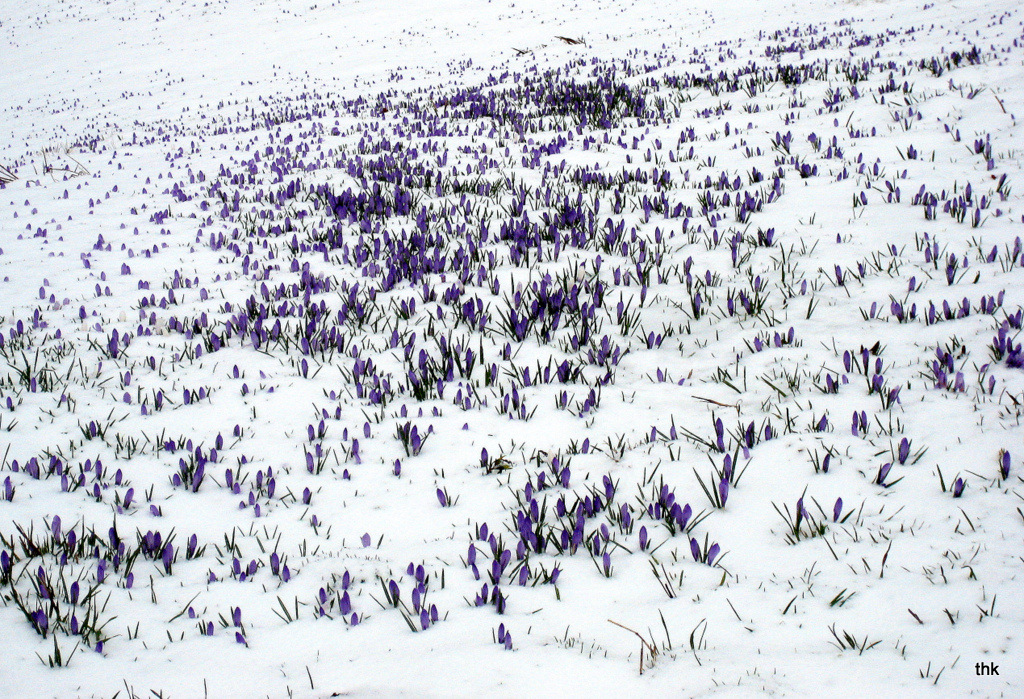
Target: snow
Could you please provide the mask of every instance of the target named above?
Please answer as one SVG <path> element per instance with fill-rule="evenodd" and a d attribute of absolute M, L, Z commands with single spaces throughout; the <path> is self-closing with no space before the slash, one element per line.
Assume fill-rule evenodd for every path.
<path fill-rule="evenodd" d="M 110 2 L 44 1 L 3 7 L 0 126 L 0 573 L 0 693 L 11 696 L 553 695 L 586 690 L 599 695 L 1011 695 L 1023 681 L 1021 575 L 1024 371 L 1018 342 L 1024 273 L 1020 245 L 1024 31 L 1016 2 L 536 2 Z M 325 204 L 348 189 L 363 194 L 397 168 L 409 210 L 336 215 Z M 546 273 L 592 308 L 565 305 L 556 323 L 529 308 Z M 504 602 L 474 605 L 504 548 L 510 560 L 497 575 Z M 603 502 L 582 520 L 583 542 L 563 552 L 560 536 L 598 496 Z M 519 556 L 523 516 L 544 543 Z M 693 512 L 681 527 L 665 501 L 669 492 Z M 428 628 L 413 604 L 420 564 Z M 374 376 L 391 381 L 390 399 L 370 395 Z M 516 340 L 512 310 L 533 319 Z M 386 180 L 381 206 L 403 206 Z M 977 663 L 996 663 L 999 675 L 979 676 Z M 490 320 L 472 321 L 476 298 Z M 253 335 L 260 305 L 269 316 Z M 597 172 L 617 182 L 585 183 Z"/>

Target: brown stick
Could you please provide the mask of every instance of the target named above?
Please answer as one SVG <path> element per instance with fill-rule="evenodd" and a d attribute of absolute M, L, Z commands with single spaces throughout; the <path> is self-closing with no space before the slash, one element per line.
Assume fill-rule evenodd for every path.
<path fill-rule="evenodd" d="M 652 665 L 657 654 L 657 649 L 651 646 L 647 641 L 640 633 L 613 620 L 609 619 L 607 621 L 636 635 L 641 640 L 640 673 L 642 676 L 643 670 L 643 653 L 645 646 L 648 650 L 648 654 L 652 662 Z"/>
<path fill-rule="evenodd" d="M 993 89 L 990 88 L 1002 111 L 1005 115 L 1007 113 L 1003 102 Z"/>
<path fill-rule="evenodd" d="M 723 407 L 732 408 L 736 409 L 738 413 L 740 410 L 740 404 L 733 404 L 725 403 L 712 399 L 700 396 L 694 395 L 693 397 L 699 400 L 716 405 Z"/>

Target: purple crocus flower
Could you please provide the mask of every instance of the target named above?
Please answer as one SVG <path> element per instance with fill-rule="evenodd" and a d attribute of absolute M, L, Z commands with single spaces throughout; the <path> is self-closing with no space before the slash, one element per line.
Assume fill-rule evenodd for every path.
<path fill-rule="evenodd" d="M 700 548 L 698 543 L 694 537 L 690 539 L 691 552 L 693 557 L 695 561 L 700 561 Z"/>
<path fill-rule="evenodd" d="M 803 503 L 803 497 L 800 497 L 797 502 L 796 507 L 798 517 L 805 519 L 810 519 L 810 516 Z"/>
<path fill-rule="evenodd" d="M 648 546 L 648 533 L 646 527 L 642 526 L 639 533 L 639 545 L 641 550 L 646 550 Z"/>
<path fill-rule="evenodd" d="M 38 585 L 40 597 L 44 599 L 51 599 L 49 584 L 44 569 L 41 565 L 37 571 Z"/>
<path fill-rule="evenodd" d="M 1009 452 L 1005 450 L 1002 450 L 1000 456 L 999 472 L 1002 479 L 1004 480 L 1008 478 L 1010 472 L 1011 460 L 1011 456 Z"/>
<path fill-rule="evenodd" d="M 718 488 L 720 499 L 723 507 L 726 503 L 729 492 L 729 482 L 727 478 L 723 478 L 720 482 Z"/>
<path fill-rule="evenodd" d="M 901 464 L 905 464 L 909 456 L 910 446 L 910 441 L 905 437 L 901 439 L 898 450 L 898 462 Z"/>
<path fill-rule="evenodd" d="M 33 613 L 33 623 L 39 633 L 43 635 L 45 639 L 48 629 L 48 618 L 45 612 L 41 609 L 40 609 Z"/>
<path fill-rule="evenodd" d="M 692 509 L 690 505 L 686 503 L 676 518 L 677 523 L 680 529 L 685 529 L 688 522 L 692 514 Z"/>
<path fill-rule="evenodd" d="M 720 550 L 719 544 L 715 543 L 709 548 L 706 561 L 709 566 L 712 565 L 714 560 L 717 556 Z"/>
<path fill-rule="evenodd" d="M 875 483 L 879 485 L 886 486 L 885 480 L 892 466 L 892 463 L 886 463 L 880 466 L 875 482 Z"/>
<path fill-rule="evenodd" d="M 834 523 L 838 521 L 842 510 L 843 503 L 841 497 L 837 499 L 834 508 L 833 519 Z"/>
<path fill-rule="evenodd" d="M 952 490 L 953 498 L 959 498 L 962 496 L 966 483 L 962 478 L 958 477 L 954 483 Z"/>

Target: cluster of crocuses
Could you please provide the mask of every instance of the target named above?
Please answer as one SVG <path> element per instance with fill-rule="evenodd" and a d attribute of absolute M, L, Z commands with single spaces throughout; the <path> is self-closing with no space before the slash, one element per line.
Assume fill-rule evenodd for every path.
<path fill-rule="evenodd" d="M 1000 324 L 997 334 L 990 345 L 993 356 L 998 361 L 1005 360 L 1007 366 L 1014 368 L 1024 367 L 1024 346 L 1019 342 L 1015 344 L 1013 340 L 1017 333 L 1011 335 L 1011 330 L 1020 330 L 1020 317 L 1019 312 L 1014 319 L 1006 319 Z"/>
<path fill-rule="evenodd" d="M 649 329 L 638 322 L 650 289 L 674 279 L 685 282 L 693 319 L 759 315 L 764 305 L 767 281 L 752 276 L 749 289 L 729 289 L 716 310 L 713 272 L 691 278 L 689 258 L 682 271 L 662 269 L 672 232 L 647 241 L 623 217 L 633 210 L 645 224 L 657 215 L 711 250 L 725 243 L 734 268 L 741 267 L 753 248 L 775 246 L 775 231 L 758 229 L 756 239 L 718 227 L 729 218 L 744 225 L 783 195 L 785 177 L 813 178 L 819 166 L 797 155 L 790 131 L 772 142 L 780 157 L 768 179 L 753 167 L 747 188 L 738 174 L 693 182 L 709 232 L 691 222 L 695 208 L 668 195 L 678 185 L 657 161 L 658 139 L 643 153 L 643 136 L 625 140 L 607 131 L 612 124 L 664 124 L 674 115 L 671 103 L 650 98 L 662 88 L 755 96 L 778 82 L 788 88 L 826 79 L 834 64 L 817 56 L 798 65 L 754 62 L 726 72 L 698 54 L 681 73 L 668 70 L 679 58 L 663 52 L 649 65 L 577 61 L 569 69 L 496 77 L 480 88 L 458 88 L 443 96 L 419 92 L 402 109 L 414 116 L 401 124 L 367 126 L 357 149 L 318 159 L 288 136 L 219 172 L 207 187 L 204 173 L 170 185 L 166 194 L 176 205 L 202 198 L 200 232 L 211 248 L 234 254 L 242 277 L 253 282 L 254 291 L 243 303 L 225 303 L 221 314 L 167 315 L 183 298 L 175 289 L 197 289 L 200 302 L 211 296 L 199 281 L 174 273 L 165 296 L 142 296 L 139 327 L 134 333 L 115 329 L 95 344 L 101 356 L 118 365 L 158 324 L 189 342 L 182 357 L 191 360 L 233 345 L 269 353 L 298 353 L 294 369 L 303 380 L 315 376 L 318 362 L 339 364 L 361 400 L 380 407 L 401 394 L 417 400 L 444 399 L 446 385 L 460 381 L 455 403 L 466 411 L 488 407 L 477 386 L 501 391 L 495 410 L 525 421 L 533 416 L 526 403 L 548 383 L 577 384 L 583 397 L 573 411 L 582 418 L 600 410 L 601 387 L 614 383 L 614 370 L 627 352 L 661 349 L 677 328 Z M 546 575 L 536 558 L 554 548 L 562 555 L 585 551 L 609 578 L 615 530 L 631 538 L 637 522 L 639 550 L 648 551 L 655 528 L 688 535 L 701 519 L 663 483 L 641 498 L 638 509 L 616 500 L 616 483 L 607 475 L 598 487 L 557 497 L 552 518 L 540 490 L 570 486 L 570 467 L 556 458 L 518 491 L 511 530 L 519 540 L 509 549 L 483 526 L 477 537 L 491 553 L 489 576 L 475 602 L 506 610 L 501 584 L 557 581 L 559 568 Z M 741 424 L 727 435 L 723 421 L 716 418 L 708 449 L 725 455 L 709 496 L 724 506 L 738 479 L 733 463 L 739 452 L 780 434 L 772 422 Z M 509 287 L 494 313 L 484 298 L 501 293 L 497 270 L 555 261 L 570 247 L 610 258 L 542 278 L 523 287 Z M 440 138 L 494 136 L 496 124 L 522 137 L 565 125 L 572 129 L 507 146 L 504 161 L 465 149 L 475 162 L 450 165 Z M 583 150 L 621 148 L 655 166 L 606 173 L 547 162 L 578 143 Z M 565 355 L 516 366 L 511 343 L 488 353 L 444 332 L 459 324 L 482 335 L 555 346 Z M 33 457 L 22 469 L 32 480 L 60 475 L 64 492 L 82 487 L 90 471 L 96 500 L 111 484 L 98 458 L 69 477 L 69 467 L 52 456 L 49 465 Z M 892 40 L 856 36 L 850 26 L 831 36 L 781 32 L 768 57 Z M 848 99 L 862 98 L 856 83 L 871 74 L 907 69 L 873 57 L 863 62 L 840 61 L 851 87 L 828 89 L 818 113 L 834 112 Z M 188 446 L 170 483 L 196 494 L 223 443 L 211 450 Z M 299 140 L 324 144 L 324 104 L 315 102 L 276 114 L 253 115 L 257 129 L 303 120 L 318 123 Z M 926 217 L 943 201 L 949 216 L 979 227 L 987 201 L 968 190 L 958 196 L 925 197 Z M 396 376 L 375 365 L 372 347 L 357 347 L 352 334 L 383 329 L 405 364 Z M 427 578 L 422 566 L 410 566 L 412 611 L 423 631 L 439 619 L 435 605 L 426 605 Z M 141 536 L 137 551 L 171 574 L 179 549 L 153 531 Z M 327 409 L 304 447 L 308 473 L 321 474 L 334 453 L 325 443 Z M 130 556 L 113 528 L 105 555 L 97 555 L 97 583 L 123 565 L 131 588 Z M 328 584 L 314 600 L 321 616 L 334 609 L 354 625 L 347 571 L 339 595 Z M 240 510 L 274 500 L 277 480 L 271 469 L 257 470 Z M 405 406 L 394 432 L 409 459 L 418 455 L 430 435 L 405 419 Z M 899 389 L 886 386 L 879 359 L 871 377 L 865 350 L 860 357 L 869 392 L 896 403 Z M 542 186 L 531 190 L 498 172 L 509 161 L 542 171 Z M 967 258 L 939 258 L 936 244 L 925 249 L 926 262 L 944 265 L 949 285 L 962 278 Z M 919 64 L 933 73 L 982 60 L 974 49 Z M 304 181 L 324 167 L 345 172 L 358 186 L 346 189 Z M 1009 331 L 1001 330 L 992 349 L 1013 368 L 1024 363 Z M 720 546 L 689 536 L 693 560 L 713 566 L 721 561 Z M 697 130 L 686 125 L 667 161 L 696 157 Z M 314 272 L 300 257 L 316 255 L 360 282 Z M 794 330 L 754 341 L 754 350 L 795 345 Z M 261 562 L 235 558 L 229 577 L 251 581 Z M 173 394 L 184 405 L 211 399 L 211 387 L 199 386 Z M 224 476 L 227 489 L 241 496 L 245 456 Z M 108 424 L 90 419 L 81 428 L 85 441 L 104 440 Z M 363 461 L 359 440 L 346 434 L 339 449 L 358 466 Z M 30 392 L 51 390 L 53 373 L 43 372 L 23 380 Z M 144 416 L 173 400 L 157 388 L 151 405 L 136 394 Z M 916 318 L 916 306 L 893 301 L 892 314 L 900 323 Z M 31 612 L 30 623 L 44 635 L 54 624 L 43 608 Z M 287 583 L 291 572 L 275 551 L 269 558 L 271 573 Z M 378 293 L 402 321 L 426 321 L 419 337 L 390 317 Z M 397 580 L 383 586 L 394 607 L 404 603 Z M 0 550 L 0 581 L 12 575 L 12 555 Z M 366 103 L 343 100 L 337 110 L 358 117 Z M 171 216 L 171 207 L 156 207 L 149 220 L 159 227 Z M 992 145 L 987 137 L 973 147 L 992 167 Z M 239 607 L 227 623 L 246 644 Z M 902 440 L 893 461 L 903 465 L 910 457 L 909 440 Z M 836 285 L 866 274 L 860 265 L 856 274 L 836 268 Z M 495 227 L 486 200 L 508 207 Z M 26 327 L 21 320 L 6 345 L 15 351 Z M 853 418 L 853 434 L 868 432 L 863 410 Z M 842 153 L 834 135 L 821 158 L 838 157 Z M 472 543 L 466 558 L 478 581 L 477 548 Z M 503 467 L 483 451 L 481 464 L 488 473 Z M 130 515 L 134 488 L 115 500 Z M 202 555 L 194 534 L 185 548 L 186 558 Z M 722 103 L 697 113 L 719 117 L 731 108 Z M 16 483 L 7 477 L 0 495 L 13 501 Z M 1010 456 L 1004 452 L 998 469 L 1004 481 L 1009 476 Z M 890 464 L 880 467 L 876 482 L 888 488 Z M 603 323 L 619 327 L 622 339 L 600 334 Z M 978 312 L 992 314 L 1001 303 L 987 297 Z M 436 489 L 441 506 L 455 504 L 445 487 Z M 512 635 L 501 625 L 496 639 L 510 649 Z M 899 187 L 888 182 L 888 202 L 900 202 Z M 382 95 L 376 108 L 380 116 L 395 107 Z M 810 519 L 800 499 L 796 530 Z M 839 381 L 827 376 L 826 393 L 838 392 Z M 829 426 L 824 415 L 812 424 L 819 433 Z M 951 492 L 960 498 L 965 482 L 958 477 Z M 423 300 L 398 297 L 408 286 Z M 811 135 L 815 154 L 828 141 Z M 421 205 L 429 194 L 451 200 Z M 46 328 L 37 309 L 31 328 Z M 100 235 L 95 251 L 112 250 Z M 891 76 L 883 94 L 900 89 Z M 301 502 L 311 505 L 312 491 L 305 487 Z M 125 388 L 133 381 L 129 370 L 120 379 Z M 70 531 L 61 545 L 75 550 Z M 57 517 L 51 535 L 62 539 Z M 1020 258 L 1019 239 L 1010 264 Z M 111 485 L 123 485 L 119 469 Z M 98 297 L 112 293 L 96 284 Z M 199 630 L 213 634 L 212 621 Z"/>
<path fill-rule="evenodd" d="M 425 273 L 454 271 L 450 264 L 476 258 L 473 246 L 487 243 L 486 226 L 480 229 L 479 243 L 468 238 L 469 255 L 460 255 L 458 251 L 440 267 L 432 267 L 432 260 L 438 258 L 422 257 L 413 263 L 404 251 L 429 249 L 438 250 L 438 235 L 433 232 L 434 227 L 444 221 L 458 220 L 458 216 L 427 216 L 423 208 L 415 206 L 414 197 L 408 193 L 413 188 L 440 182 L 444 179 L 439 174 L 415 159 L 415 154 L 388 150 L 388 141 L 384 138 L 374 141 L 365 138 L 360 152 L 379 155 L 377 160 L 364 160 L 360 155 L 345 159 L 345 168 L 364 186 L 360 192 L 347 191 L 340 194 L 319 187 L 305 188 L 287 177 L 290 150 L 285 142 L 281 144 L 275 157 L 264 159 L 282 182 L 281 188 L 266 199 L 272 207 L 267 218 L 274 220 L 274 209 L 280 209 L 286 203 L 306 196 L 316 202 L 336 220 L 361 224 L 368 236 L 353 248 L 340 228 L 325 228 L 321 237 L 305 241 L 293 234 L 290 246 L 293 255 L 325 248 L 342 250 L 342 260 L 367 272 L 381 279 L 381 290 L 393 289 L 397 279 L 410 279 L 415 282 Z M 413 231 L 399 234 L 379 227 L 377 221 L 407 214 L 416 217 L 417 223 Z M 261 318 L 270 316 L 259 311 L 251 311 L 244 316 L 236 316 L 237 323 L 228 323 L 226 337 L 236 331 L 246 334 L 250 320 L 255 318 L 258 326 Z M 258 347 L 268 340 L 287 343 L 289 336 L 276 325 L 270 329 L 257 328 L 254 342 Z M 589 220 L 579 216 L 564 205 L 559 211 L 559 220 L 550 219 L 548 223 L 556 228 L 574 228 L 577 221 Z M 319 280 L 302 267 L 300 283 L 292 286 L 302 289 L 304 298 L 317 291 Z M 271 225 L 267 228 L 258 227 L 251 232 L 256 238 L 277 237 L 291 232 L 287 219 L 284 226 Z M 295 340 L 305 353 L 307 348 L 336 346 L 327 341 L 313 342 L 307 331 L 299 331 Z M 264 285 L 263 304 L 275 297 L 279 302 L 286 296 L 296 297 L 296 290 L 287 291 L 282 284 L 272 290 Z M 516 310 L 516 316 L 509 314 L 514 336 L 523 335 L 522 329 L 516 330 L 525 323 L 538 322 L 531 314 L 521 315 Z M 223 168 L 215 185 L 219 192 L 225 182 L 239 185 L 246 181 L 230 170 Z M 344 334 L 336 331 L 343 323 L 318 329 L 320 339 L 330 336 L 339 340 Z M 348 304 L 348 308 L 354 308 L 356 323 L 365 323 L 369 313 L 361 303 Z M 456 95 L 446 100 L 445 105 L 475 103 L 473 95 L 461 96 Z M 224 208 L 227 216 L 238 210 L 238 189 L 227 197 L 231 205 Z M 711 88 L 716 81 L 691 79 L 684 80 L 685 84 Z M 726 91 L 731 91 L 741 81 L 723 76 L 720 80 Z M 781 177 L 776 177 L 771 192 L 765 201 L 769 202 L 780 193 Z M 663 175 L 655 172 L 648 178 L 662 188 L 669 185 Z M 459 276 L 463 283 L 469 283 L 473 269 L 462 265 Z M 417 376 L 410 380 L 410 386 L 415 393 L 417 385 L 434 385 L 434 381 L 426 381 Z M 372 376 L 374 393 L 381 390 L 378 385 L 388 383 L 388 377 Z M 445 224 L 457 235 L 466 224 L 457 223 L 455 228 L 450 222 Z M 481 311 L 482 300 L 468 306 L 473 313 Z M 766 235 L 759 238 L 761 244 L 772 245 L 772 236 Z M 471 209 L 472 205 L 463 196 L 459 209 Z M 759 75 L 760 80 L 780 79 L 780 75 Z M 343 308 L 339 315 L 347 324 L 350 313 Z M 247 262 L 243 274 L 254 273 L 252 262 Z M 623 184 L 610 179 L 597 184 L 614 186 Z M 481 327 L 475 315 L 469 322 L 471 326 Z M 510 229 L 501 235 L 515 238 L 516 232 Z M 292 272 L 300 269 L 298 261 L 292 259 Z M 401 176 L 402 171 L 415 173 L 415 177 Z M 385 260 L 387 269 L 383 267 L 372 260 Z M 579 183 L 589 185 L 590 181 L 577 177 Z M 281 317 L 280 308 L 273 308 L 273 314 Z M 191 332 L 203 323 L 197 323 L 186 331 Z M 420 270 L 409 278 L 407 270 Z M 570 91 L 575 89 L 570 81 L 565 83 Z M 237 254 L 243 255 L 241 247 L 236 244 Z M 381 187 L 380 182 L 387 183 L 392 189 Z M 485 189 L 490 195 L 494 189 L 488 185 Z M 260 301 L 255 295 L 251 301 L 257 305 Z M 169 326 L 173 329 L 179 325 L 176 321 Z M 483 184 L 476 187 L 477 192 L 482 191 Z M 751 71 L 741 71 L 742 75 L 749 75 Z M 560 237 L 554 239 L 557 248 Z M 317 308 L 322 311 L 324 307 L 321 303 Z M 224 243 L 218 240 L 215 245 L 219 246 Z M 370 288 L 370 302 L 374 290 Z M 283 317 L 290 315 L 287 309 Z M 749 302 L 740 305 L 751 306 Z M 320 313 L 319 318 L 327 317 Z"/>
<path fill-rule="evenodd" d="M 488 242 L 486 225 L 480 226 L 478 240 L 467 238 L 468 253 L 441 260 L 437 257 L 441 236 L 435 232 L 436 227 L 443 224 L 456 234 L 468 229 L 459 219 L 467 220 L 473 205 L 464 195 L 458 205 L 437 215 L 428 215 L 422 207 L 417 207 L 413 189 L 427 187 L 454 186 L 454 181 L 416 159 L 416 153 L 391 150 L 387 138 L 372 139 L 364 136 L 359 152 L 380 157 L 367 159 L 360 156 L 342 156 L 345 168 L 362 186 L 362 190 L 337 193 L 322 186 L 306 187 L 288 178 L 290 150 L 286 142 L 281 143 L 273 157 L 263 159 L 283 184 L 265 200 L 271 205 L 266 219 L 278 220 L 274 213 L 287 203 L 306 197 L 320 205 L 334 220 L 360 224 L 363 233 L 354 247 L 341 227 L 327 227 L 307 241 L 292 233 L 289 249 L 294 254 L 327 249 L 341 251 L 343 261 L 356 267 L 362 267 L 364 275 L 380 278 L 380 290 L 394 289 L 398 280 L 418 281 L 427 273 L 457 271 L 463 284 L 471 281 L 473 270 L 461 262 L 477 258 L 479 247 Z M 324 278 L 313 275 L 294 258 L 291 265 L 291 272 L 301 271 L 300 282 L 287 289 L 282 283 L 272 289 L 265 284 L 261 288 L 262 301 L 255 295 L 250 305 L 254 310 L 237 318 L 238 331 L 244 334 L 251 319 L 255 318 L 257 326 L 262 317 L 294 315 L 294 310 L 281 313 L 280 306 L 263 312 L 254 308 L 256 304 L 301 297 L 306 301 L 327 283 Z M 764 72 L 753 65 L 732 76 L 723 75 L 713 79 L 689 77 L 675 80 L 676 86 L 685 85 L 729 92 L 740 89 L 741 83 L 754 91 L 777 79 L 786 82 L 804 80 L 812 73 Z M 319 341 L 313 341 L 307 330 L 299 330 L 294 339 L 305 354 L 316 347 L 336 347 L 344 334 L 337 330 L 352 318 L 360 325 L 372 314 L 368 306 L 354 298 L 356 285 L 351 287 L 343 308 L 338 315 L 339 324 L 325 325 L 319 331 Z M 555 229 L 571 229 L 592 219 L 592 213 L 578 211 L 583 199 L 577 198 L 571 207 L 569 198 L 563 197 L 564 205 L 556 209 L 557 217 L 545 219 Z M 507 315 L 513 337 L 525 336 L 525 325 L 531 323 L 545 324 L 541 316 L 549 311 L 540 306 L 521 316 L 516 308 Z M 409 376 L 408 390 L 418 398 L 433 394 L 435 385 L 438 395 L 443 391 L 438 380 L 427 380 L 413 371 Z M 392 390 L 403 390 L 402 386 L 392 386 L 390 377 L 373 374 L 369 395 L 374 402 L 382 402 Z M 381 220 L 405 215 L 415 216 L 416 227 L 410 232 L 395 233 L 379 226 Z M 250 232 L 257 238 L 277 237 L 291 233 L 293 228 L 286 217 L 283 225 L 271 224 L 266 228 L 258 227 Z M 277 323 L 270 329 L 257 328 L 255 344 L 260 347 L 267 339 L 288 343 L 288 334 L 277 330 Z M 627 178 L 590 179 L 577 175 L 575 179 L 580 185 L 618 187 L 626 183 Z M 443 106 L 479 104 L 478 93 L 467 92 L 449 97 L 443 102 Z M 649 175 L 630 176 L 629 181 L 649 181 L 663 191 L 670 182 L 656 169 Z M 240 185 L 247 181 L 230 170 L 223 168 L 214 187 L 219 191 L 225 184 Z M 782 174 L 775 174 L 770 192 L 759 200 L 769 203 L 781 193 Z M 468 320 L 471 327 L 482 328 L 477 315 L 482 309 L 482 301 L 478 299 L 468 307 L 473 317 Z M 598 401 L 596 391 L 581 403 L 579 413 L 586 414 L 597 408 Z M 224 206 L 225 216 L 238 211 L 239 193 L 237 189 L 226 197 L 230 204 Z M 778 135 L 776 147 L 789 155 L 792 146 L 792 136 L 788 131 L 786 136 Z M 480 182 L 474 188 L 478 197 L 494 194 L 494 186 Z M 527 418 L 525 406 L 501 406 L 505 412 Z M 246 262 L 242 273 L 267 275 L 251 262 Z M 314 308 L 314 323 L 327 318 L 322 303 Z M 744 291 L 739 294 L 740 303 L 749 313 L 753 304 Z M 517 238 L 516 230 L 503 228 L 501 238 Z M 759 235 L 759 244 L 772 245 L 773 235 Z M 521 118 L 506 112 L 503 117 L 519 125 Z M 563 87 L 571 92 L 580 85 L 566 80 Z M 649 201 L 644 206 L 645 215 L 659 207 Z M 528 245 L 541 241 L 530 229 Z M 898 399 L 891 388 L 886 396 L 890 404 Z M 489 111 L 474 113 L 476 118 L 494 117 Z M 693 141 L 695 133 L 687 139 L 685 129 L 680 138 L 681 142 Z M 439 167 L 446 165 L 447 155 L 437 158 Z M 521 255 L 526 248 L 513 247 L 512 254 Z M 370 287 L 366 304 L 372 303 L 374 289 Z M 648 332 L 648 344 L 658 344 L 649 339 L 662 336 Z M 493 165 L 487 158 L 480 161 L 484 169 Z M 556 139 L 555 148 L 565 147 L 564 139 Z M 201 326 L 201 321 L 186 329 L 186 334 Z M 748 193 L 744 193 L 744 202 L 756 200 Z M 241 246 L 233 243 L 238 255 L 244 254 Z M 447 305 L 453 305 L 459 294 L 453 294 Z M 415 259 L 408 256 L 407 251 L 418 251 Z M 229 336 L 234 329 L 229 323 L 225 335 Z M 562 237 L 556 235 L 554 240 L 556 249 Z M 610 230 L 618 231 L 622 225 L 621 221 Z M 436 114 L 428 123 L 439 123 Z M 820 149 L 820 138 L 811 143 Z M 758 209 L 751 203 L 744 211 Z M 745 219 L 749 214 L 740 212 L 739 219 Z M 219 239 L 214 244 L 220 247 L 225 242 Z M 730 182 L 730 189 L 736 192 L 737 186 Z M 169 326 L 174 330 L 179 325 L 176 321 Z M 415 111 L 419 106 L 414 102 L 410 107 Z M 431 150 L 425 147 L 420 152 L 427 154 Z M 525 189 L 520 189 L 523 193 L 521 201 L 525 201 Z M 360 396 L 365 389 L 360 381 Z M 552 329 L 542 330 L 545 337 Z M 467 308 L 466 303 L 459 303 L 460 308 Z M 414 308 L 408 308 L 407 313 L 415 313 Z M 596 85 L 604 78 L 597 77 Z M 462 264 L 454 269 L 451 264 Z M 386 261 L 383 266 L 377 260 Z"/>
<path fill-rule="evenodd" d="M 648 517 L 656 521 L 663 521 L 671 533 L 687 531 L 687 527 L 692 516 L 692 507 L 688 504 L 681 505 L 677 502 L 675 491 L 669 488 L 667 484 L 662 483 L 660 487 L 654 489 L 653 497 L 649 500 L 646 509 Z M 640 535 L 641 548 L 645 549 L 647 535 L 646 528 L 642 528 Z"/>
<path fill-rule="evenodd" d="M 354 580 L 347 569 L 339 576 L 333 575 L 328 583 L 320 588 L 313 603 L 315 618 L 332 618 L 336 614 L 344 621 L 351 626 L 357 626 L 361 620 L 360 616 L 354 611 L 350 593 Z"/>
<path fill-rule="evenodd" d="M 399 610 L 407 624 L 413 632 L 425 631 L 441 619 L 436 605 L 428 604 L 429 578 L 427 571 L 422 564 L 409 563 L 405 573 L 412 578 L 413 587 L 410 593 L 411 609 L 404 601 L 398 581 L 392 578 L 385 583 L 384 578 L 379 578 L 385 599 L 390 606 Z"/>
<path fill-rule="evenodd" d="M 105 536 L 83 525 L 65 529 L 61 518 L 55 514 L 38 536 L 33 526 L 20 527 L 18 534 L 10 539 L 0 536 L 0 584 L 10 588 L 2 599 L 21 610 L 35 631 L 45 637 L 51 634 L 78 636 L 89 647 L 101 652 L 108 635 L 104 630 L 111 619 L 104 617 L 104 606 L 98 594 L 100 587 L 109 583 L 108 577 L 112 572 L 118 576 L 117 586 L 132 589 L 134 576 L 131 571 L 137 557 L 144 551 L 159 561 L 166 556 L 165 549 L 159 546 L 152 533 L 144 537 L 140 532 L 138 548 L 128 546 L 113 526 Z M 95 562 L 95 583 L 88 583 L 81 565 L 90 566 Z M 17 563 L 23 563 L 20 573 L 15 574 Z"/>
<path fill-rule="evenodd" d="M 745 342 L 750 350 L 755 353 L 760 352 L 770 347 L 779 348 L 790 346 L 795 346 L 796 341 L 795 336 L 795 329 L 791 327 L 788 332 L 783 333 L 776 332 L 769 338 L 765 332 L 766 337 L 762 341 L 762 335 L 755 336 L 753 343 Z"/>

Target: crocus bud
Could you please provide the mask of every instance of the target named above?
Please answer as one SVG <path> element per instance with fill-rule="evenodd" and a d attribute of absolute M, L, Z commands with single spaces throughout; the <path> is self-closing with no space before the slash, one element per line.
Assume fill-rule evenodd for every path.
<path fill-rule="evenodd" d="M 892 466 L 892 463 L 887 463 L 880 466 L 876 479 L 875 483 L 881 485 L 885 486 L 885 480 Z"/>
<path fill-rule="evenodd" d="M 900 464 L 905 464 L 909 456 L 910 444 L 908 440 L 905 437 L 901 439 L 898 450 L 898 460 Z"/>

